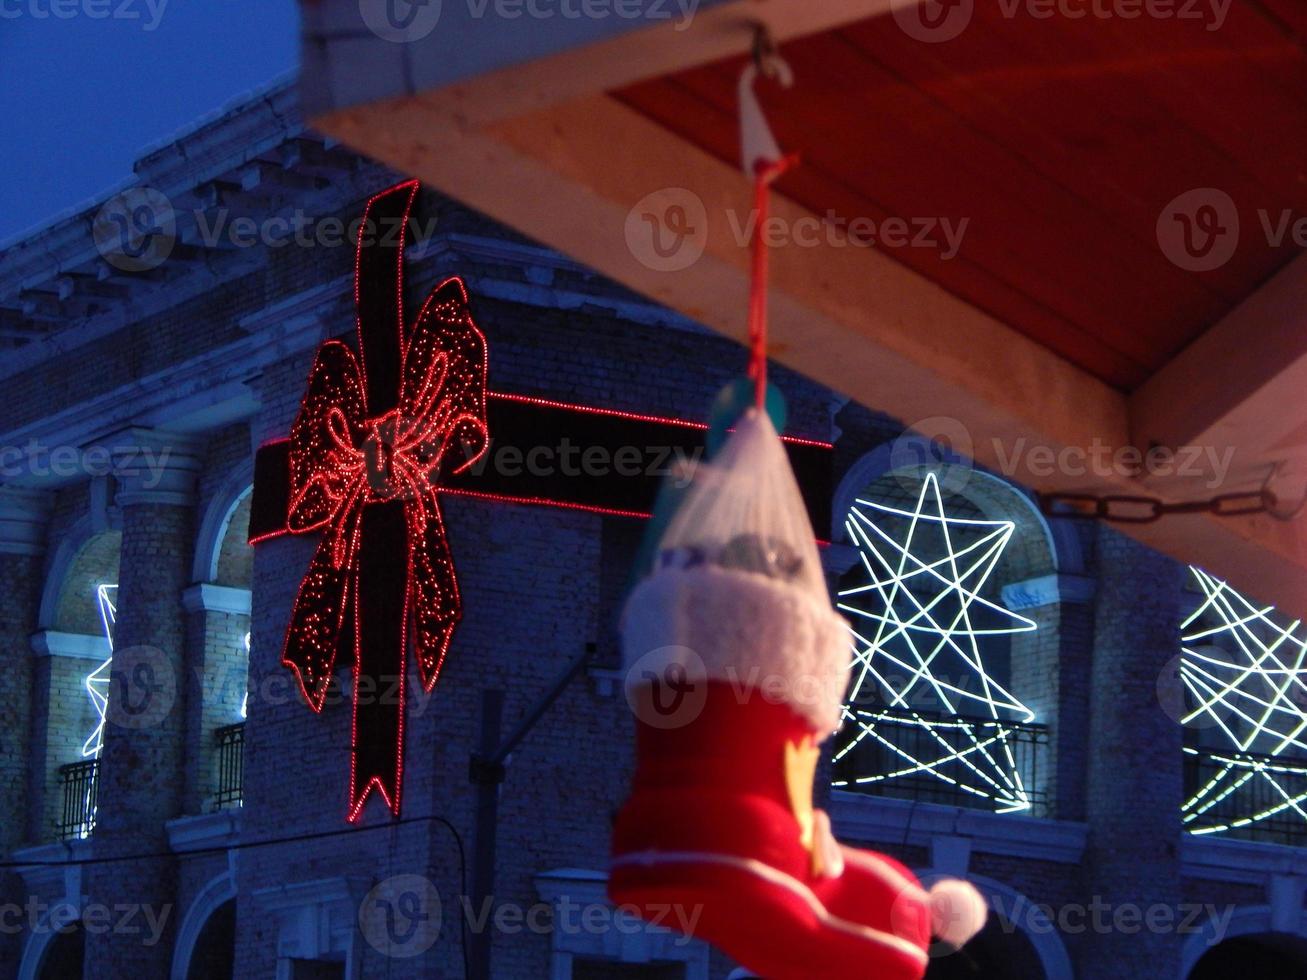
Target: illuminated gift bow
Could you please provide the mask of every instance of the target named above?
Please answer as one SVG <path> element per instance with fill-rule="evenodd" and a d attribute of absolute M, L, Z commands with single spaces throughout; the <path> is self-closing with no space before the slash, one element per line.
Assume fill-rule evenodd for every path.
<path fill-rule="evenodd" d="M 454 277 L 432 290 L 410 329 L 405 331 L 402 300 L 403 232 L 387 245 L 382 225 L 387 218 L 407 224 L 418 183 L 409 181 L 370 200 L 361 231 L 356 274 L 359 356 L 341 341 L 326 341 L 318 350 L 300 410 L 290 432 L 288 531 L 323 533 L 298 592 L 286 636 L 282 662 L 295 670 L 310 708 L 321 711 L 342 641 L 352 647 L 355 680 L 349 820 L 356 819 L 373 787 L 380 791 L 393 813 L 399 814 L 408 639 L 411 635 L 423 690 L 434 687 L 462 606 L 436 492 L 448 449 L 456 446 L 464 457 L 453 473 L 471 466 L 486 450 L 486 341 L 472 320 L 463 283 Z"/>

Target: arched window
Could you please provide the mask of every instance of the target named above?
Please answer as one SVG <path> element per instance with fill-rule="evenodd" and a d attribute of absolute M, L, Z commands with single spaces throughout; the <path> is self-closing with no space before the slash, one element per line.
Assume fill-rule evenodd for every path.
<path fill-rule="evenodd" d="M 1198 568 L 1190 568 L 1195 609 L 1182 625 L 1182 650 L 1175 674 L 1166 677 L 1174 686 L 1169 707 L 1185 725 L 1185 764 L 1186 798 L 1181 810 L 1184 829 L 1199 835 L 1220 834 L 1301 846 L 1307 839 L 1307 632 L 1274 608 L 1246 598 L 1227 583 Z"/>
<path fill-rule="evenodd" d="M 46 947 L 35 975 L 38 980 L 65 980 L 83 976 L 85 949 L 85 931 L 79 919 L 59 928 Z"/>
<path fill-rule="evenodd" d="M 34 637 L 36 690 L 48 708 L 37 716 L 33 745 L 33 763 L 43 775 L 37 802 L 41 835 L 68 838 L 89 836 L 95 819 L 96 770 L 109 691 L 108 674 L 122 534 L 112 529 L 93 533 L 85 522 L 71 528 L 50 561 L 41 605 L 41 622 L 46 628 Z"/>
<path fill-rule="evenodd" d="M 1250 977 L 1283 978 L 1307 976 L 1307 938 L 1287 933 L 1267 932 L 1231 937 L 1211 947 L 1198 961 L 1188 975 L 1188 980 L 1227 980 L 1231 977 Z"/>
<path fill-rule="evenodd" d="M 1042 660 L 1039 630 L 1053 624 L 1008 606 L 1004 588 L 1052 574 L 1057 566 L 1049 529 L 1025 494 L 991 475 L 962 464 L 938 463 L 862 472 L 861 486 L 844 490 L 842 539 L 857 555 L 837 585 L 837 605 L 851 622 L 853 665 L 843 727 L 835 743 L 835 787 L 923 801 L 988 808 L 1001 812 L 1044 812 L 1047 775 L 1038 770 L 1047 731 L 1037 713 L 1041 693 L 1035 680 Z"/>
<path fill-rule="evenodd" d="M 230 980 L 234 976 L 236 913 L 236 899 L 229 899 L 213 911 L 205 921 L 194 944 L 186 974 L 186 980 Z"/>
<path fill-rule="evenodd" d="M 1034 945 L 1018 926 L 1006 920 L 1000 913 L 991 911 L 985 927 L 960 950 L 932 958 L 926 972 L 926 980 L 972 980 L 982 977 L 988 980 L 1046 980 L 1047 975 Z"/>
<path fill-rule="evenodd" d="M 193 765 L 189 767 L 185 806 L 187 812 L 196 813 L 239 804 L 243 801 L 243 739 L 248 700 L 250 614 L 253 550 L 247 542 L 252 490 L 248 464 L 235 468 L 208 500 L 201 517 L 194 568 L 196 582 L 183 596 L 188 612 L 189 654 L 194 664 L 195 687 L 190 692 L 189 738 L 197 747 Z"/>

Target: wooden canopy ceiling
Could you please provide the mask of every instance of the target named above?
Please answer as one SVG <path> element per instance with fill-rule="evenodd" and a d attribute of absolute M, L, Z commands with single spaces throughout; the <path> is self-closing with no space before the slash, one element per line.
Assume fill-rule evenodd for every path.
<path fill-rule="evenodd" d="M 773 354 L 835 389 L 927 429 L 944 416 L 963 427 L 976 460 L 1036 489 L 1161 496 L 1175 502 L 1272 485 L 1285 500 L 1302 494 L 1307 472 L 1307 258 L 1302 258 L 1307 186 L 1307 13 L 1296 0 L 1175 3 L 1173 17 L 1126 16 L 1145 5 L 1127 0 L 956 0 L 971 18 L 947 41 L 905 28 L 913 0 L 726 0 L 706 7 L 688 25 L 666 22 L 567 45 L 430 85 L 407 82 L 361 97 L 340 95 L 362 69 L 410 79 L 428 58 L 453 57 L 473 34 L 438 33 L 422 45 L 338 43 L 345 1 L 306 4 L 307 88 L 317 127 L 730 336 L 743 336 L 747 261 L 737 228 L 750 209 L 748 184 L 738 169 L 736 82 L 757 19 L 766 22 L 797 77 L 793 88 L 765 87 L 762 99 L 780 142 L 804 160 L 779 186 L 775 213 L 790 228 L 804 218 L 856 232 L 773 250 Z M 1302 520 L 1192 514 L 1129 529 L 1146 542 L 1231 580 L 1251 594 L 1307 615 L 1307 538 Z M 671 187 L 703 204 L 702 256 L 683 269 L 651 268 L 626 237 L 633 208 Z M 1181 473 L 1034 465 L 1029 448 L 1085 450 L 1193 446 L 1205 452 Z M 883 241 L 888 219 L 906 220 L 912 239 L 934 221 L 933 238 L 916 246 Z"/>

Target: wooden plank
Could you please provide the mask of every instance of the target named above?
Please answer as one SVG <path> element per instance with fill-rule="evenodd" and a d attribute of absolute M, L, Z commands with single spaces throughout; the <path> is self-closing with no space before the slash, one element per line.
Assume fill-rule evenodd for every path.
<path fill-rule="evenodd" d="M 608 97 L 581 100 L 477 133 L 441 130 L 442 117 L 419 99 L 349 111 L 314 120 L 317 127 L 368 152 L 632 287 L 739 340 L 743 336 L 748 257 L 730 230 L 727 212 L 748 213 L 750 188 L 737 171 Z M 839 391 L 909 421 L 949 415 L 969 428 L 976 460 L 997 469 L 1015 446 L 1087 447 L 1097 440 L 1113 448 L 1129 444 L 1125 398 L 1084 372 L 875 250 L 819 247 L 778 251 L 773 268 L 773 353 L 778 359 Z M 1285 526 L 1264 518 L 1220 519 L 1195 515 L 1130 529 L 1139 539 L 1231 579 L 1250 594 L 1298 613 L 1307 612 L 1307 547 L 1301 523 Z M 703 256 L 682 269 L 663 271 L 642 262 L 626 239 L 627 218 L 651 190 L 681 187 L 704 206 Z M 1005 475 L 1017 482 L 1045 489 L 1129 492 L 1139 489 L 1133 479 L 1031 473 L 1028 455 Z M 812 214 L 782 197 L 776 203 L 777 215 L 790 223 Z M 438 146 L 428 142 L 431 133 L 443 133 Z"/>
<path fill-rule="evenodd" d="M 1307 255 L 1295 261 L 1203 335 L 1131 396 L 1130 404 L 1132 428 L 1138 445 L 1199 446 L 1236 451 L 1233 489 L 1256 489 L 1277 467 L 1272 488 L 1295 501 L 1307 485 L 1307 351 Z"/>
<path fill-rule="evenodd" d="M 1123 235 L 1095 201 L 1083 199 L 1072 186 L 1038 173 L 1007 145 L 980 134 L 914 88 L 860 57 L 839 39 L 827 36 L 790 45 L 787 54 L 803 82 L 788 92 L 778 92 L 768 102 L 778 130 L 804 142 L 790 145 L 815 166 L 823 166 L 842 186 L 856 188 L 892 213 L 904 216 L 939 215 L 969 222 L 961 256 L 1059 315 L 1074 328 L 1090 331 L 1106 346 L 1151 370 L 1161 364 L 1150 344 L 1152 303 L 1161 292 L 1178 308 L 1199 306 L 1213 319 L 1225 307 L 1213 306 L 1201 286 L 1162 255 L 1151 235 L 1147 243 Z M 724 67 L 683 73 L 681 79 L 713 100 L 723 113 L 733 114 L 733 70 Z M 929 275 L 987 310 L 997 306 L 987 298 L 956 290 L 954 261 L 937 262 Z M 829 205 L 819 199 L 801 201 L 819 214 Z"/>
<path fill-rule="evenodd" d="M 753 42 L 750 25 L 764 21 L 777 43 L 831 29 L 856 20 L 878 17 L 917 0 L 733 0 L 697 10 L 690 30 L 674 22 L 663 22 L 601 42 L 579 46 L 550 57 L 541 58 L 484 74 L 469 82 L 451 85 L 423 97 L 456 124 L 472 130 L 589 95 L 748 52 Z"/>
<path fill-rule="evenodd" d="M 1003 322 L 1021 325 L 1022 332 L 1111 384 L 1125 389 L 1143 381 L 1151 372 L 1150 368 L 1102 343 L 1093 333 L 1076 325 L 970 259 L 965 249 L 954 259 L 943 262 L 936 251 L 902 248 L 892 250 L 895 260 L 928 277 Z M 625 89 L 618 98 L 727 163 L 737 151 L 731 116 L 671 79 Z M 822 161 L 806 154 L 802 165 L 783 178 L 779 189 L 788 196 L 819 214 L 829 209 L 847 217 L 867 216 L 879 223 L 900 215 L 825 171 Z"/>

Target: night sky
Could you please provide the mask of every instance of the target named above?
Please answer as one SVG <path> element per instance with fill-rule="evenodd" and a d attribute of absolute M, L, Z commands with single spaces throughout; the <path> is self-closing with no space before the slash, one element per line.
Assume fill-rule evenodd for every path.
<path fill-rule="evenodd" d="M 256 3 L 213 0 L 0 0 L 0 227 L 0 246 L 73 206 L 86 203 L 128 178 L 140 151 L 189 126 L 200 117 L 296 68 L 298 61 L 298 14 L 294 0 L 260 0 Z"/>

